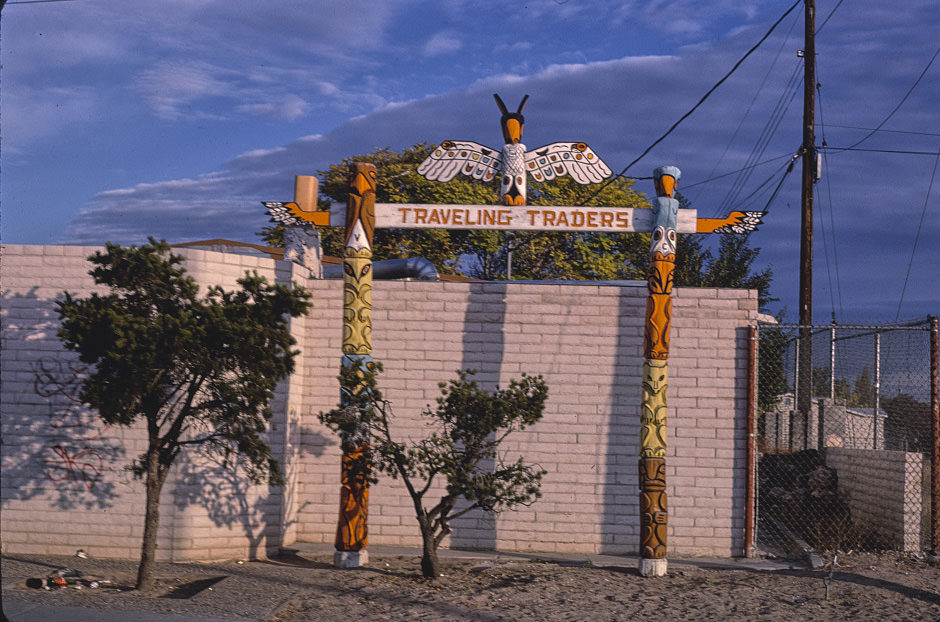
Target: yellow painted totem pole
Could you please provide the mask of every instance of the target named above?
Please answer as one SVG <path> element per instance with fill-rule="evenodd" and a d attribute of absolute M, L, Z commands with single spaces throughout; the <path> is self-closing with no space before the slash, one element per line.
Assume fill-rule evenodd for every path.
<path fill-rule="evenodd" d="M 342 366 L 348 368 L 362 367 L 367 369 L 373 367 L 371 332 L 372 286 L 372 248 L 375 218 L 376 167 L 368 163 L 353 163 L 350 168 L 349 191 L 346 214 L 345 246 L 343 259 L 344 287 Z M 367 539 L 369 443 L 369 429 L 361 429 L 343 438 L 342 451 L 340 510 L 335 542 L 334 566 L 346 568 L 363 565 L 368 562 Z M 341 386 L 341 404 L 349 404 L 349 398 L 364 389 L 362 385 Z"/>
<path fill-rule="evenodd" d="M 667 522 L 668 516 L 665 473 L 669 335 L 672 310 L 672 291 L 676 249 L 676 229 L 679 201 L 673 197 L 680 172 L 677 167 L 659 167 L 654 173 L 657 196 L 653 204 L 654 214 L 654 228 L 651 234 L 651 242 L 644 347 L 645 360 L 643 365 L 639 473 L 641 532 L 639 572 L 643 576 L 664 576 L 667 569 Z"/>

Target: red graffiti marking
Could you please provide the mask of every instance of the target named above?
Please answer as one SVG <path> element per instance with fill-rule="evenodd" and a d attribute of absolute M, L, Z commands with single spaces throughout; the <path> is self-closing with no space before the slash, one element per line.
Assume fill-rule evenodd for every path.
<path fill-rule="evenodd" d="M 97 451 L 88 448 L 71 455 L 68 450 L 60 445 L 55 445 L 49 448 L 55 454 L 55 458 L 46 460 L 46 474 L 50 480 L 57 483 L 65 481 L 82 481 L 89 492 L 93 489 L 96 482 L 100 479 L 103 466 L 103 459 Z"/>
<path fill-rule="evenodd" d="M 45 459 L 45 471 L 49 480 L 56 483 L 78 481 L 90 492 L 101 478 L 104 462 L 100 452 L 87 445 L 79 449 L 65 447 L 69 441 L 89 441 L 100 439 L 108 426 L 98 426 L 99 419 L 83 405 L 79 396 L 88 369 L 85 365 L 53 359 L 43 359 L 34 364 L 35 376 L 33 386 L 35 394 L 48 400 L 50 427 L 60 433 L 67 433 L 67 438 L 60 437 L 48 448 L 52 456 Z"/>

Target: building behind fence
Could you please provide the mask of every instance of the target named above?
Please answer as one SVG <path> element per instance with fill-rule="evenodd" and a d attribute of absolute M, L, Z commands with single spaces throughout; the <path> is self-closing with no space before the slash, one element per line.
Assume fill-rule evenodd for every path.
<path fill-rule="evenodd" d="M 909 551 L 937 548 L 937 446 L 936 345 L 936 319 L 903 326 L 837 326 L 807 327 L 762 324 L 759 328 L 758 402 L 757 433 L 760 456 L 758 538 L 769 546 L 783 532 L 795 534 L 817 548 L 880 547 Z M 799 369 L 801 340 L 811 339 L 812 370 Z"/>

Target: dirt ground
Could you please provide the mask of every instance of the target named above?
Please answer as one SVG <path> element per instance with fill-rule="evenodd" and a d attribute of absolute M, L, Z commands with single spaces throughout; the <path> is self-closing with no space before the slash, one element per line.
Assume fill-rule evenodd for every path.
<path fill-rule="evenodd" d="M 421 578 L 417 557 L 374 556 L 369 566 L 353 570 L 335 570 L 328 555 L 291 554 L 262 562 L 229 562 L 217 564 L 159 564 L 160 591 L 145 596 L 130 590 L 136 565 L 130 562 L 11 555 L 3 558 L 4 599 L 60 605 L 222 617 L 275 622 L 385 620 L 509 621 L 516 622 L 587 620 L 595 621 L 640 619 L 705 621 L 734 619 L 780 621 L 846 620 L 861 621 L 940 621 L 940 566 L 896 553 L 840 555 L 835 569 L 798 569 L 758 570 L 721 568 L 694 558 L 671 560 L 667 577 L 642 579 L 632 565 L 595 566 L 591 564 L 530 559 L 443 559 L 445 576 L 432 583 Z M 43 590 L 26 588 L 25 580 L 65 564 L 101 579 L 109 574 L 114 583 L 94 589 Z"/>
<path fill-rule="evenodd" d="M 840 560 L 830 581 L 828 602 L 825 597 L 827 571 L 792 570 L 756 571 L 703 568 L 678 563 L 664 578 L 641 578 L 634 569 L 537 562 L 448 562 L 444 577 L 434 584 L 415 578 L 421 573 L 417 560 L 389 559 L 374 571 L 353 573 L 338 589 L 326 594 L 298 594 L 272 620 L 279 622 L 338 619 L 369 620 L 465 620 L 525 622 L 571 620 L 607 621 L 639 619 L 704 621 L 737 619 L 779 621 L 805 620 L 940 621 L 940 568 L 896 555 L 849 555 Z"/>

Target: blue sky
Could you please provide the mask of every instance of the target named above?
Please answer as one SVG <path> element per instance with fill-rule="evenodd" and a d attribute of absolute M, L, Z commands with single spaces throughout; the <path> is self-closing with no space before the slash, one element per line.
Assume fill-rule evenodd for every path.
<path fill-rule="evenodd" d="M 315 174 L 341 158 L 387 146 L 397 150 L 418 142 L 464 139 L 499 147 L 500 137 L 494 91 L 512 107 L 528 92 L 525 141 L 531 148 L 559 140 L 584 140 L 618 173 L 687 111 L 789 9 L 792 1 L 600 0 L 390 0 L 376 1 L 98 0 L 15 4 L 10 0 L 0 20 L 1 234 L 3 243 L 139 243 L 151 235 L 174 242 L 220 237 L 252 242 L 267 219 L 260 200 L 290 200 L 294 174 Z M 814 318 L 826 324 L 833 310 L 841 323 L 913 319 L 940 310 L 940 175 L 929 188 L 937 156 L 881 151 L 940 151 L 940 58 L 916 82 L 940 46 L 940 6 L 933 0 L 911 0 L 900 5 L 873 0 L 817 0 L 819 106 L 817 142 L 834 148 L 852 146 L 883 122 L 881 129 L 856 148 L 880 151 L 829 151 L 816 193 Z M 702 216 L 716 216 L 731 209 L 762 209 L 801 139 L 800 58 L 803 10 L 801 5 L 707 102 L 627 174 L 645 178 L 660 163 L 682 168 L 681 188 Z M 784 182 L 753 242 L 775 274 L 773 294 L 792 321 L 797 313 L 799 234 L 799 165 Z M 746 176 L 733 172 L 764 160 Z M 650 181 L 638 181 L 637 188 L 651 194 Z"/>

